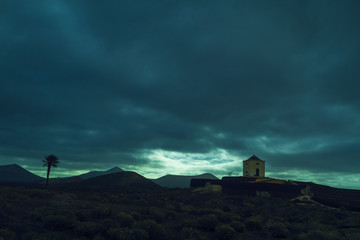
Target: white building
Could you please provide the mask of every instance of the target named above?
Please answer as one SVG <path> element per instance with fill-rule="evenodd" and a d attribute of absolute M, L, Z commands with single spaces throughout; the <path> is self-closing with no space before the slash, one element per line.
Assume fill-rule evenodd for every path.
<path fill-rule="evenodd" d="M 243 176 L 250 176 L 265 177 L 265 162 L 254 155 L 248 159 L 243 161 Z"/>

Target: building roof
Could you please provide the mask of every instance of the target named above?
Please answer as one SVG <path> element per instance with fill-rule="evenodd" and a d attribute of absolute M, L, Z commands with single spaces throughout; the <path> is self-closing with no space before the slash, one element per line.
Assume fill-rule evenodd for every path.
<path fill-rule="evenodd" d="M 254 160 L 258 160 L 266 162 L 263 160 L 262 160 L 255 155 L 252 156 L 248 159 L 244 161 Z"/>

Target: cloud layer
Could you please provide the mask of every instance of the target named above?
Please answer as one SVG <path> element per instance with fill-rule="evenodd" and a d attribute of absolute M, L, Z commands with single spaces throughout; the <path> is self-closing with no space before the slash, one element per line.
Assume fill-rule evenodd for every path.
<path fill-rule="evenodd" d="M 137 1 L 109 1 L 102 3 L 83 1 L 59 1 L 55 2 L 31 1 L 7 1 L 0 3 L 0 163 L 16 162 L 35 168 L 44 154 L 58 154 L 66 171 L 117 166 L 133 169 L 157 169 L 161 174 L 172 170 L 165 164 L 153 165 L 154 152 L 175 152 L 189 156 L 210 156 L 217 151 L 225 151 L 232 156 L 247 158 L 254 154 L 266 160 L 269 171 L 308 171 L 314 173 L 356 174 L 360 166 L 360 69 L 360 32 L 357 27 L 360 22 L 358 1 L 184 1 Z M 191 169 L 204 159 L 194 159 L 186 164 Z M 217 164 L 209 160 L 206 164 Z"/>

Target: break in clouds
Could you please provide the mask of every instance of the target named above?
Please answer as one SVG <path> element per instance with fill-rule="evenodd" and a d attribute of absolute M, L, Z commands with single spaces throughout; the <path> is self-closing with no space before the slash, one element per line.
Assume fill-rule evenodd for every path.
<path fill-rule="evenodd" d="M 49 153 L 57 154 L 62 162 L 57 174 L 70 175 L 75 170 L 104 169 L 116 166 L 146 174 L 161 176 L 167 173 L 196 174 L 208 170 L 222 176 L 230 171 L 241 175 L 241 161 L 255 154 L 266 161 L 268 175 L 289 178 L 300 178 L 307 176 L 310 180 L 353 187 L 359 185 L 360 177 L 357 172 L 360 167 L 360 69 L 360 32 L 358 28 L 360 4 L 355 1 L 141 1 L 63 1 L 54 2 L 32 1 L 1 1 L 0 6 L 0 164 L 17 163 L 35 171 L 41 170 L 40 158 Z M 323 176 L 351 175 L 351 184 L 340 178 L 332 179 Z"/>

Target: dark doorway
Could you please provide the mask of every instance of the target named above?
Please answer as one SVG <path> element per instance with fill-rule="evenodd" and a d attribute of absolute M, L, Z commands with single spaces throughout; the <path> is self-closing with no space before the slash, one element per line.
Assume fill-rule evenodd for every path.
<path fill-rule="evenodd" d="M 259 169 L 257 167 L 256 171 L 256 175 L 254 176 L 259 176 Z"/>

